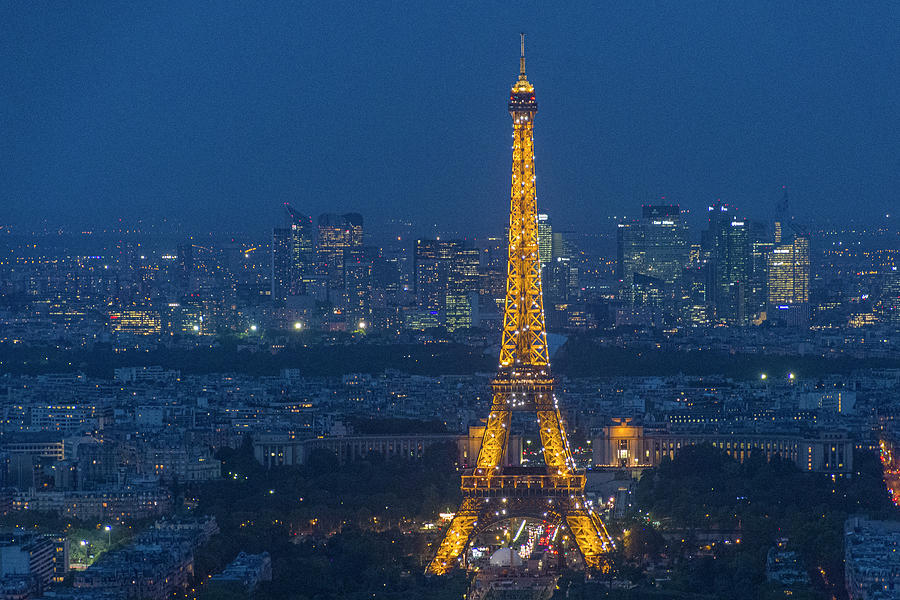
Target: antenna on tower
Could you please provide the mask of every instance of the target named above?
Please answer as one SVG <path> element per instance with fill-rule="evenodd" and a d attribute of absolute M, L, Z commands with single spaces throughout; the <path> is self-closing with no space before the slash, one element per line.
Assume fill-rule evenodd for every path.
<path fill-rule="evenodd" d="M 521 47 L 520 68 L 520 73 L 524 78 L 525 74 L 525 32 L 520 33 L 521 41 Z"/>

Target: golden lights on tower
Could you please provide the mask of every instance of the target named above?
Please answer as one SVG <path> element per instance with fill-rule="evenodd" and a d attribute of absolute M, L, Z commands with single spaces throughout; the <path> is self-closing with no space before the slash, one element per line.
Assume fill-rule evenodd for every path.
<path fill-rule="evenodd" d="M 469 542 L 477 532 L 512 516 L 540 517 L 569 527 L 589 572 L 607 568 L 606 554 L 612 549 L 612 542 L 601 520 L 584 497 L 585 475 L 576 468 L 553 387 L 550 370 L 542 293 L 534 164 L 533 125 L 537 110 L 534 89 L 525 74 L 524 34 L 521 35 L 520 76 L 511 88 L 508 108 L 513 121 L 513 142 L 506 297 L 498 374 L 492 383 L 493 398 L 475 467 L 462 475 L 461 489 L 464 498 L 427 569 L 427 573 L 444 574 L 456 567 Z M 535 412 L 537 418 L 546 466 L 505 468 L 503 463 L 507 448 L 512 414 L 514 410 Z M 504 510 L 493 510 L 500 501 Z"/>

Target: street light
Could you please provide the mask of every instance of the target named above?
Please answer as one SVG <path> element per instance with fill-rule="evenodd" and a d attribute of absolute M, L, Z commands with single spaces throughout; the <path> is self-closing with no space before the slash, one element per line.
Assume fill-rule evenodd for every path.
<path fill-rule="evenodd" d="M 295 322 L 293 326 L 295 330 L 301 330 L 303 326 L 301 322 L 297 321 L 299 322 Z"/>
<path fill-rule="evenodd" d="M 104 527 L 104 528 L 107 533 L 108 539 L 107 550 L 111 544 L 111 526 L 108 525 Z"/>
<path fill-rule="evenodd" d="M 255 325 L 251 325 L 250 328 L 251 331 L 256 332 L 258 328 L 257 325 L 253 324 Z"/>
<path fill-rule="evenodd" d="M 761 381 L 762 380 L 766 380 L 767 379 L 767 375 L 766 373 L 762 373 L 760 376 Z"/>

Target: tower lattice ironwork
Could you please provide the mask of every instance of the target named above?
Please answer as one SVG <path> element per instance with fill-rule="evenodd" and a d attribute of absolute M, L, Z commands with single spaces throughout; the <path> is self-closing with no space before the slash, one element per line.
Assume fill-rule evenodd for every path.
<path fill-rule="evenodd" d="M 493 400 L 475 467 L 462 475 L 463 500 L 427 569 L 428 574 L 445 574 L 457 566 L 471 539 L 478 531 L 511 517 L 529 517 L 567 526 L 576 542 L 588 571 L 604 570 L 607 565 L 606 556 L 613 544 L 600 518 L 586 502 L 584 497 L 585 475 L 575 467 L 558 404 L 553 392 L 543 306 L 534 169 L 533 126 L 537 108 L 533 86 L 525 76 L 524 33 L 521 40 L 520 74 L 510 93 L 509 110 L 513 120 L 513 151 L 506 296 L 499 370 L 492 384 Z M 504 465 L 513 410 L 536 412 L 546 467 L 513 467 Z"/>

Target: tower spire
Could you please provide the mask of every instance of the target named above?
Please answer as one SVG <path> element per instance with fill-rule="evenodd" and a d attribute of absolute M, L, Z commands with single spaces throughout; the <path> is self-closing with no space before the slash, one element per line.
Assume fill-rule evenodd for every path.
<path fill-rule="evenodd" d="M 523 80 L 525 77 L 525 32 L 520 33 L 521 43 L 520 68 L 520 76 Z"/>

